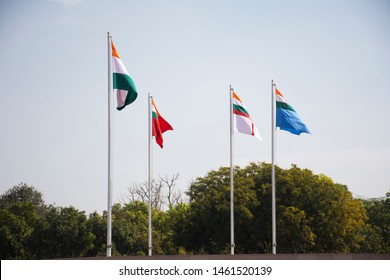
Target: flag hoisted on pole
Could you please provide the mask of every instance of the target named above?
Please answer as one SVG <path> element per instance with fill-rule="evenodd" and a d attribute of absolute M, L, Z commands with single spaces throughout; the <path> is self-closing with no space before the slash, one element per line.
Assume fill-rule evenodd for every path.
<path fill-rule="evenodd" d="M 254 136 L 260 140 L 262 140 L 260 136 L 259 132 L 256 126 L 252 120 L 247 109 L 245 107 L 242 101 L 238 95 L 233 91 L 232 90 L 233 98 L 233 104 L 234 126 L 234 131 L 239 132 L 244 134 L 248 134 Z"/>
<path fill-rule="evenodd" d="M 293 134 L 298 135 L 302 133 L 306 133 L 311 134 L 310 130 L 307 127 L 302 121 L 294 109 L 285 100 L 283 96 L 277 88 L 272 79 L 271 82 L 271 134 L 272 142 L 271 146 L 272 176 L 272 250 L 273 254 L 276 254 L 276 248 L 277 244 L 276 239 L 276 193 L 275 170 L 275 140 L 276 136 L 275 131 L 278 126 L 281 130 L 286 130 Z"/>
<path fill-rule="evenodd" d="M 275 85 L 276 105 L 276 127 L 278 127 L 282 130 L 285 130 L 297 135 L 299 135 L 302 133 L 306 133 L 311 134 L 310 130 L 308 129 L 292 106 L 289 105 L 285 100 L 283 96 L 280 92 Z"/>
<path fill-rule="evenodd" d="M 138 95 L 133 81 L 127 71 L 124 65 L 120 59 L 112 40 L 111 33 L 107 32 L 108 63 L 108 185 L 107 208 L 107 249 L 106 253 L 107 257 L 111 257 L 112 251 L 112 196 L 113 190 L 112 183 L 113 179 L 112 170 L 112 162 L 113 158 L 112 145 L 112 117 L 111 102 L 113 89 L 115 89 L 117 94 L 117 103 L 118 101 L 117 109 L 121 110 L 126 106 L 135 101 Z"/>
<path fill-rule="evenodd" d="M 148 194 L 149 192 L 148 210 L 148 256 L 152 256 L 152 190 L 151 192 L 152 184 L 152 171 L 153 165 L 152 156 L 153 152 L 152 141 L 152 137 L 154 136 L 158 145 L 163 149 L 163 138 L 162 134 L 169 130 L 173 130 L 172 126 L 162 117 L 157 108 L 154 101 L 152 96 L 148 92 Z"/>
<path fill-rule="evenodd" d="M 121 110 L 136 100 L 138 94 L 133 81 L 130 76 L 126 68 L 122 62 L 120 58 L 112 41 L 111 40 L 112 52 L 112 59 L 113 81 L 113 88 L 116 89 L 117 97 L 117 110 Z"/>
<path fill-rule="evenodd" d="M 234 239 L 234 164 L 233 160 L 234 146 L 234 131 L 239 132 L 244 134 L 248 134 L 254 136 L 260 140 L 262 140 L 258 131 L 248 112 L 239 96 L 235 93 L 233 89 L 230 84 L 229 96 L 230 102 L 230 216 L 231 250 L 231 255 L 234 255 L 235 240 Z"/>
<path fill-rule="evenodd" d="M 173 130 L 172 126 L 162 117 L 157 108 L 153 99 L 154 98 L 151 98 L 152 108 L 152 136 L 154 136 L 156 140 L 156 142 L 162 149 L 163 147 L 163 133 L 169 130 Z"/>

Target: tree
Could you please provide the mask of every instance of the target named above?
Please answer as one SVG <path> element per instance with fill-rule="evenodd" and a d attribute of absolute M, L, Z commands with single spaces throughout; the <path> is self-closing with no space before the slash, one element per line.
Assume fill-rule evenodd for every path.
<path fill-rule="evenodd" d="M 225 253 L 230 251 L 230 190 L 229 179 L 230 173 L 228 167 L 222 167 L 217 171 L 211 171 L 205 177 L 196 179 L 191 185 L 187 193 L 190 199 L 190 206 L 189 221 L 192 235 L 188 242 L 187 249 L 191 251 L 197 250 L 201 253 Z M 237 252 L 246 252 L 246 241 L 253 238 L 250 234 L 255 234 L 256 223 L 253 223 L 254 217 L 254 210 L 259 203 L 256 197 L 255 184 L 253 177 L 247 176 L 245 171 L 238 167 L 235 167 L 235 218 L 236 224 L 235 228 L 237 237 L 236 242 L 236 248 Z M 251 248 L 255 247 L 253 242 Z"/>
<path fill-rule="evenodd" d="M 294 253 L 303 253 L 308 251 L 312 251 L 315 244 L 315 240 L 316 236 L 311 228 L 310 223 L 305 211 L 293 206 L 285 207 L 287 206 L 282 206 L 279 208 L 280 212 L 280 216 L 278 220 L 278 234 L 281 238 L 280 243 L 278 240 L 278 246 L 287 252 Z"/>
<path fill-rule="evenodd" d="M 95 236 L 89 231 L 87 223 L 87 218 L 84 211 L 79 211 L 73 207 L 60 207 L 48 206 L 48 211 L 45 217 L 38 222 L 35 228 L 31 243 L 34 248 L 32 251 L 34 252 L 34 258 L 41 259 L 66 258 L 72 258 L 85 256 L 89 250 L 93 248 L 93 243 Z"/>
<path fill-rule="evenodd" d="M 30 239 L 36 224 L 39 220 L 44 208 L 44 203 L 42 193 L 35 188 L 24 183 L 20 183 L 19 185 L 11 188 L 0 196 L 0 255 L 1 259 L 27 259 L 32 258 L 32 254 L 30 246 Z"/>
<path fill-rule="evenodd" d="M 366 226 L 367 218 L 364 207 L 360 201 L 354 198 L 345 185 L 334 183 L 332 179 L 322 174 L 318 175 L 314 175 L 311 170 L 303 169 L 303 170 L 294 165 L 288 170 L 279 170 L 277 174 L 277 184 L 278 188 L 277 195 L 279 205 L 292 206 L 304 211 L 310 222 L 310 226 L 315 237 L 315 245 L 310 251 L 318 253 L 340 253 L 359 252 L 364 240 L 363 230 Z"/>
<path fill-rule="evenodd" d="M 116 204 L 114 205 L 112 211 L 112 233 L 114 249 L 114 254 L 121 255 L 146 255 L 148 248 L 148 205 L 139 201 L 135 201 L 124 205 Z"/>
<path fill-rule="evenodd" d="M 370 227 L 365 233 L 366 239 L 364 245 L 363 252 L 376 253 L 390 253 L 390 192 L 388 192 L 384 198 L 367 200 L 363 201 L 365 205 L 367 210 L 368 220 Z"/>
<path fill-rule="evenodd" d="M 324 175 L 315 175 L 312 171 L 292 165 L 290 169 L 286 170 L 276 167 L 276 177 L 277 235 L 278 251 L 283 253 L 324 252 L 358 252 L 364 240 L 364 230 L 366 226 L 367 217 L 363 206 L 359 200 L 353 198 L 346 186 L 335 183 L 328 177 Z M 271 165 L 264 163 L 251 163 L 246 168 L 235 167 L 234 187 L 235 241 L 236 253 L 269 253 L 271 246 Z M 229 202 L 230 198 L 229 183 L 229 169 L 222 166 L 219 170 L 209 172 L 205 177 L 197 178 L 191 185 L 188 192 L 190 199 L 190 208 L 189 221 L 192 232 L 186 250 L 194 250 L 200 248 L 207 253 L 223 253 L 229 250 L 230 231 Z"/>
<path fill-rule="evenodd" d="M 179 177 L 179 176 L 178 172 L 170 177 L 169 178 L 166 174 L 164 177 L 160 177 L 160 181 L 164 183 L 167 188 L 167 192 L 166 196 L 169 209 L 183 201 L 182 200 L 180 191 L 176 191 L 176 183 Z"/>
<path fill-rule="evenodd" d="M 147 204 L 149 203 L 149 189 L 148 182 L 146 181 L 143 183 L 135 183 L 130 187 L 128 189 L 128 193 L 125 199 L 123 197 L 122 200 L 123 204 L 125 204 L 134 202 L 139 201 L 143 202 Z M 151 185 L 152 203 L 151 201 L 152 208 L 160 210 L 162 209 L 164 204 L 162 191 L 163 185 L 161 181 L 156 183 L 156 181 L 152 179 Z"/>
<path fill-rule="evenodd" d="M 5 208 L 18 202 L 30 202 L 33 204 L 31 205 L 39 206 L 43 206 L 44 204 L 43 197 L 42 193 L 37 190 L 34 186 L 30 186 L 24 183 L 21 183 L 17 186 L 15 186 L 6 191 L 5 193 L 0 196 L 0 208 Z"/>
<path fill-rule="evenodd" d="M 151 184 L 152 202 L 152 207 L 159 211 L 163 210 L 167 205 L 168 209 L 176 205 L 182 201 L 182 196 L 180 191 L 176 190 L 176 184 L 180 174 L 176 173 L 169 177 L 166 174 L 164 177 L 160 177 L 158 181 L 152 180 Z M 149 203 L 149 191 L 148 182 L 146 181 L 142 183 L 133 183 L 131 187 L 128 188 L 128 192 L 122 200 L 123 204 L 131 203 L 137 201 L 141 201 L 147 204 Z"/>
<path fill-rule="evenodd" d="M 89 215 L 87 222 L 87 227 L 88 231 L 92 233 L 94 237 L 92 249 L 91 247 L 86 254 L 87 257 L 99 256 L 103 256 L 106 255 L 106 247 L 107 225 L 107 216 L 103 217 L 101 216 L 95 211 Z"/>
<path fill-rule="evenodd" d="M 7 259 L 30 259 L 32 256 L 29 246 L 29 241 L 34 229 L 35 225 L 38 221 L 39 217 L 36 211 L 36 207 L 30 202 L 23 202 L 19 201 L 5 209 L 0 209 L 0 258 L 4 260 Z"/>
<path fill-rule="evenodd" d="M 156 237 L 159 238 L 158 242 L 160 245 L 161 250 L 161 254 L 175 255 L 180 254 L 187 254 L 185 247 L 188 242 L 189 232 L 188 221 L 189 223 L 188 217 L 190 206 L 189 204 L 180 203 L 176 205 L 171 207 L 168 211 L 164 212 L 158 212 L 153 222 L 153 226 L 157 234 Z"/>

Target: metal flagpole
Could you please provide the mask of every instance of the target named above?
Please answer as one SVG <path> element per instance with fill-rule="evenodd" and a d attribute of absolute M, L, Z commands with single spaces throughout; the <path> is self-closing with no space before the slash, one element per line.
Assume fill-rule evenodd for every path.
<path fill-rule="evenodd" d="M 234 139 L 233 118 L 233 105 L 232 94 L 233 90 L 230 84 L 229 96 L 230 100 L 230 219 L 231 241 L 231 255 L 234 255 L 234 249 L 235 245 L 234 240 L 234 181 L 233 183 L 234 176 L 233 155 L 233 143 Z"/>
<path fill-rule="evenodd" d="M 148 228 L 148 256 L 152 256 L 152 193 L 151 189 L 152 179 L 152 151 L 153 153 L 152 146 L 152 115 L 151 104 L 153 97 L 150 96 L 150 93 L 148 93 L 148 190 L 149 194 L 148 209 L 148 219 L 149 223 Z"/>
<path fill-rule="evenodd" d="M 112 241 L 112 221 L 111 217 L 112 213 L 111 214 L 112 208 L 112 130 L 111 105 L 112 81 L 111 83 L 112 76 L 111 63 L 112 59 L 111 38 L 110 34 L 111 33 L 107 32 L 108 52 L 108 194 L 107 217 L 107 254 L 106 252 L 107 257 L 111 257 Z"/>
<path fill-rule="evenodd" d="M 276 198 L 275 191 L 276 193 L 275 178 L 275 166 L 274 162 L 275 158 L 275 132 L 276 128 L 275 121 L 275 100 L 274 89 L 275 83 L 274 85 L 273 80 L 271 80 L 271 90 L 272 102 L 271 109 L 272 113 L 271 120 L 271 124 L 272 146 L 272 253 L 276 255 Z"/>

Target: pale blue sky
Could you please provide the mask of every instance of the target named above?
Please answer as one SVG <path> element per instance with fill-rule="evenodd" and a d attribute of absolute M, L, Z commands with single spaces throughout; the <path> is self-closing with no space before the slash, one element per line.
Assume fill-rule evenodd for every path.
<path fill-rule="evenodd" d="M 390 1 L 369 0 L 333 1 L 132 1 L 84 0 L 46 0 L 28 1 L 14 0 L 0 2 L 0 126 L 2 131 L 0 139 L 0 193 L 21 182 L 33 185 L 43 192 L 46 202 L 62 206 L 72 205 L 88 213 L 97 210 L 101 213 L 107 206 L 107 32 L 111 32 L 117 50 L 134 81 L 139 93 L 138 99 L 123 111 L 114 113 L 114 203 L 126 192 L 126 188 L 135 182 L 143 182 L 147 177 L 147 92 L 151 93 L 160 112 L 175 130 L 164 134 L 164 150 L 154 144 L 154 176 L 180 173 L 179 187 L 184 191 L 191 180 L 209 171 L 229 164 L 229 83 L 237 91 L 251 114 L 264 140 L 240 134 L 235 137 L 235 163 L 244 166 L 251 161 L 271 161 L 270 95 L 272 78 L 290 104 L 296 109 L 313 134 L 296 136 L 284 131 L 277 132 L 277 163 L 287 169 L 292 163 L 329 176 L 339 183 L 346 184 L 355 196 L 374 197 L 383 196 L 390 188 L 390 10 Z"/>

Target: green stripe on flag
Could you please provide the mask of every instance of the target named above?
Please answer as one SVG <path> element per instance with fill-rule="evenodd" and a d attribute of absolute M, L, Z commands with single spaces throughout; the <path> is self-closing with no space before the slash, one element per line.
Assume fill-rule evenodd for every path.
<path fill-rule="evenodd" d="M 233 110 L 235 110 L 245 113 L 247 115 L 249 115 L 248 111 L 243 107 L 235 104 L 233 104 Z"/>
<path fill-rule="evenodd" d="M 130 89 L 135 92 L 136 92 L 136 89 L 133 81 L 129 75 L 118 73 L 113 73 L 113 88 L 115 89 L 119 89 L 126 90 L 130 91 Z"/>
<path fill-rule="evenodd" d="M 116 89 L 122 90 L 126 90 L 127 92 L 126 98 L 123 106 L 116 109 L 121 110 L 126 106 L 130 104 L 136 100 L 138 94 L 134 83 L 130 76 L 129 76 L 125 74 L 117 73 L 113 73 L 113 88 Z"/>
<path fill-rule="evenodd" d="M 276 108 L 284 109 L 288 110 L 293 111 L 295 112 L 294 108 L 289 105 L 289 104 L 282 102 L 280 102 L 276 101 Z"/>
<path fill-rule="evenodd" d="M 153 111 L 152 114 L 152 118 L 157 119 L 158 117 L 157 113 Z"/>

